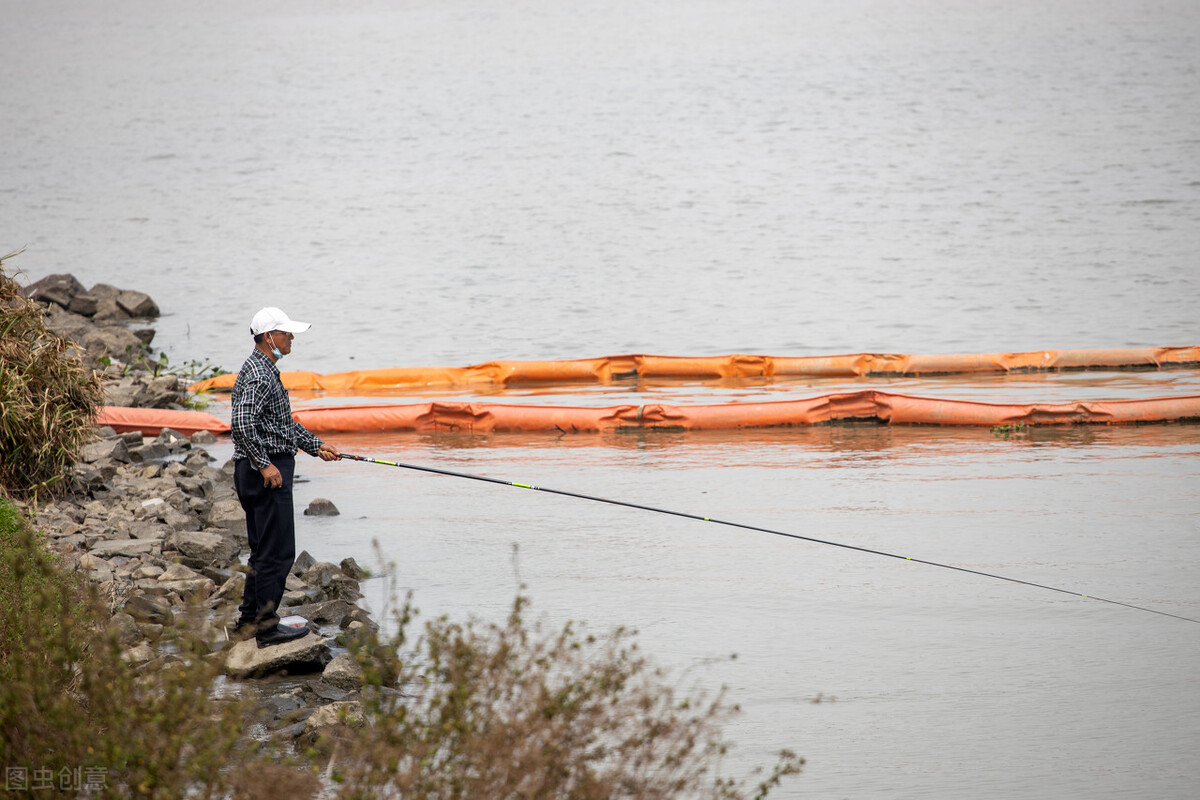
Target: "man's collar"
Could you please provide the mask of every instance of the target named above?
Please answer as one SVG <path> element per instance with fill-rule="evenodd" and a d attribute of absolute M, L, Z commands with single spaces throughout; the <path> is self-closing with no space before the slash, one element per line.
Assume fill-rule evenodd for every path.
<path fill-rule="evenodd" d="M 276 376 L 281 375 L 277 365 L 273 359 L 261 350 L 255 347 L 252 353 L 252 357 L 256 357 L 264 361 L 274 372 Z"/>

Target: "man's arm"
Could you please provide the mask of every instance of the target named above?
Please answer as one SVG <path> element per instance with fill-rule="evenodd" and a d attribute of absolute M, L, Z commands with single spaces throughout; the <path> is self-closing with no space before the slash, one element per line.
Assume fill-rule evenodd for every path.
<path fill-rule="evenodd" d="M 326 461 L 332 461 L 340 458 L 340 452 L 337 447 L 322 440 L 310 432 L 301 424 L 293 420 L 294 429 L 299 447 L 311 455 L 318 457 Z"/>

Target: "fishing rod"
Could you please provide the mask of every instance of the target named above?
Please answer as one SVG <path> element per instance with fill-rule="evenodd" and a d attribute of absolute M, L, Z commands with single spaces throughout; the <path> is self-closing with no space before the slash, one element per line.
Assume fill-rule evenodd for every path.
<path fill-rule="evenodd" d="M 880 550 L 752 525 L 712 518 L 705 516 L 644 505 L 626 501 L 579 493 L 422 465 L 384 460 L 370 457 L 341 453 L 340 458 L 508 486 L 658 513 L 769 534 L 932 566 L 1046 590 L 1200 624 L 1199 620 L 1147 607 L 1020 579 L 949 564 L 901 555 Z"/>

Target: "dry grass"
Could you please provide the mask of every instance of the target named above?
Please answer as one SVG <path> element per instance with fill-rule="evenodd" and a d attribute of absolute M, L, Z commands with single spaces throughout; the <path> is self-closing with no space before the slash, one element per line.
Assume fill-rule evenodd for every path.
<path fill-rule="evenodd" d="M 525 619 L 528 600 L 519 595 L 505 624 L 454 623 L 442 618 L 427 623 L 418 643 L 406 644 L 404 630 L 414 614 L 407 603 L 399 614 L 399 634 L 383 648 L 375 638 L 351 647 L 376 693 L 367 692 L 366 725 L 351 731 L 338 745 L 331 767 L 342 798 L 421 798 L 427 800 L 467 800 L 471 798 L 571 798 L 575 800 L 667 800 L 671 798 L 763 798 L 787 776 L 798 773 L 804 761 L 785 749 L 771 772 L 748 782 L 723 776 L 720 769 L 729 744 L 721 736 L 722 725 L 738 711 L 721 697 L 681 696 L 666 675 L 640 654 L 630 632 L 620 628 L 600 637 L 583 633 L 572 622 L 553 632 Z M 402 695 L 383 690 L 398 672 Z M 392 657 L 404 652 L 404 664 Z"/>
<path fill-rule="evenodd" d="M 99 376 L 84 366 L 70 342 L 46 330 L 40 307 L 23 296 L 17 283 L 4 271 L 3 262 L 17 253 L 12 253 L 0 258 L 0 454 L 0 490 L 18 498 L 33 499 L 51 496 L 69 488 L 70 469 L 77 461 L 81 447 L 94 435 L 93 419 L 103 399 Z"/>

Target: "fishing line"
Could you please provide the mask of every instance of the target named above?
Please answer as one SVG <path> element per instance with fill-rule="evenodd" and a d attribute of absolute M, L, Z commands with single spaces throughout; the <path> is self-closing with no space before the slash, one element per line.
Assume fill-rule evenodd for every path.
<path fill-rule="evenodd" d="M 717 519 L 705 516 L 644 505 L 631 502 L 522 483 L 433 467 L 341 453 L 341 458 L 460 478 L 525 489 L 647 511 L 754 531 L 921 564 L 1037 588 L 1200 624 L 1199 620 L 1147 607 L 1011 577 L 944 563 L 906 556 L 875 549 L 747 524 Z"/>

